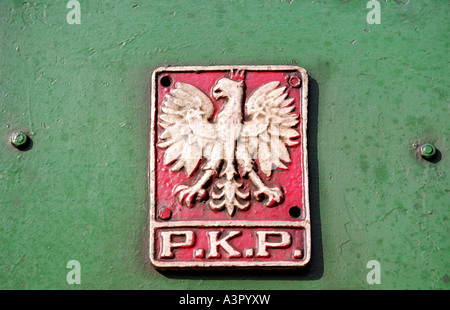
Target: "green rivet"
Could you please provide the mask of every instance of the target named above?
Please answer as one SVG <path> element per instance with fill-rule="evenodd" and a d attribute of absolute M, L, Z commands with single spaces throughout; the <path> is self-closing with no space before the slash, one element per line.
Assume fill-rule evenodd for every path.
<path fill-rule="evenodd" d="M 421 146 L 421 156 L 428 159 L 429 158 L 430 158 L 436 154 L 436 148 L 433 144 L 427 143 L 426 143 Z"/>
<path fill-rule="evenodd" d="M 11 137 L 11 143 L 16 147 L 20 147 L 26 144 L 28 138 L 26 134 L 20 131 L 16 131 L 18 132 L 14 132 Z"/>

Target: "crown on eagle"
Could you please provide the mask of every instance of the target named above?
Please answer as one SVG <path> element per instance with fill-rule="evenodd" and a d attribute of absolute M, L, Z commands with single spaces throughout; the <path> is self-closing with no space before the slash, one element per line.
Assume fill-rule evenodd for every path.
<path fill-rule="evenodd" d="M 241 69 L 243 70 L 235 69 L 231 69 L 230 72 L 230 79 L 236 81 L 244 81 L 245 77 L 245 70 Z"/>

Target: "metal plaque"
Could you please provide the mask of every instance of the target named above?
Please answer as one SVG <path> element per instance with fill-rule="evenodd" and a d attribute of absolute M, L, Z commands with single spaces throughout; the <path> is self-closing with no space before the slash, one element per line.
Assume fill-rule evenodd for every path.
<path fill-rule="evenodd" d="M 149 180 L 150 190 L 150 258 L 153 265 L 158 268 L 278 268 L 301 267 L 308 263 L 311 253 L 310 220 L 308 192 L 307 142 L 306 138 L 308 77 L 305 69 L 295 66 L 207 66 L 203 67 L 164 67 L 156 69 L 152 76 Z"/>

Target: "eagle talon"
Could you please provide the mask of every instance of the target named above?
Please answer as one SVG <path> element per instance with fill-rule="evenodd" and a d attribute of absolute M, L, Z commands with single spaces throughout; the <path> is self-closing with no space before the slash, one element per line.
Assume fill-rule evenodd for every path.
<path fill-rule="evenodd" d="M 265 205 L 268 207 L 273 207 L 277 205 L 282 201 L 283 195 L 282 191 L 281 190 L 278 186 L 272 188 L 266 186 L 262 187 L 253 193 L 254 196 L 256 200 L 260 201 L 264 200 L 263 199 L 265 195 L 268 199 Z"/>
<path fill-rule="evenodd" d="M 207 191 L 204 189 L 200 187 L 193 185 L 195 186 L 190 187 L 186 185 L 178 185 L 175 189 L 174 191 L 177 196 L 179 203 L 183 205 L 184 203 L 187 207 L 192 208 L 195 203 L 195 201 L 199 201 L 203 200 L 208 197 L 207 196 Z"/>

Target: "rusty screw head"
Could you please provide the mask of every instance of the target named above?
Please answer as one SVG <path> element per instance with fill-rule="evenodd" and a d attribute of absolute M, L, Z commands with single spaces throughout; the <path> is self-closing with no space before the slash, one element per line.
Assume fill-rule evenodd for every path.
<path fill-rule="evenodd" d="M 17 148 L 23 147 L 27 142 L 28 141 L 28 137 L 24 132 L 20 131 L 15 131 L 11 136 L 11 144 Z"/>
<path fill-rule="evenodd" d="M 421 156 L 426 159 L 430 159 L 432 157 L 436 154 L 436 148 L 433 144 L 427 143 L 426 143 L 421 146 L 420 151 Z"/>

